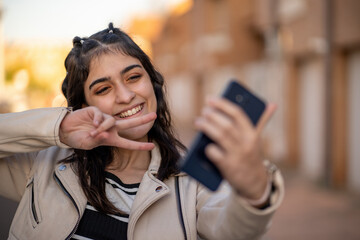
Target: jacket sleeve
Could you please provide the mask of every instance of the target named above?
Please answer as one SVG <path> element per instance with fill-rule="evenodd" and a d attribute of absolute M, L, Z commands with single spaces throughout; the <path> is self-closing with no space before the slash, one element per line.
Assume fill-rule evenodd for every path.
<path fill-rule="evenodd" d="M 248 204 L 245 200 L 235 193 L 227 183 L 223 184 L 217 192 L 212 193 L 202 187 L 199 187 L 197 207 L 198 214 L 197 227 L 200 237 L 204 239 L 235 239 L 239 240 L 246 239 L 260 239 L 262 235 L 266 232 L 270 225 L 272 216 L 283 200 L 284 194 L 284 187 L 283 178 L 278 170 L 274 173 L 273 188 L 270 199 L 270 206 L 263 210 L 255 208 Z"/>
<path fill-rule="evenodd" d="M 33 164 L 37 155 L 37 151 L 53 146 L 57 146 L 66 148 L 67 146 L 61 143 L 59 139 L 59 127 L 62 120 L 68 111 L 66 108 L 44 108 L 14 113 L 0 114 L 0 194 L 8 198 L 15 200 L 19 200 L 25 188 L 31 174 Z"/>
<path fill-rule="evenodd" d="M 67 108 L 43 108 L 41 109 L 37 109 L 21 112 L 14 113 L 0 114 L 0 158 L 11 155 L 15 153 L 28 152 L 34 152 L 51 146 L 68 147 L 59 141 L 59 127 L 62 120 L 68 111 Z"/>

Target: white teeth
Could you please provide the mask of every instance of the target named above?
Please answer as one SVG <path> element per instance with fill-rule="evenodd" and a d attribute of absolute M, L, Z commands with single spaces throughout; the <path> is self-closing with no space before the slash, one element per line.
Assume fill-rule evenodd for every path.
<path fill-rule="evenodd" d="M 140 105 L 132 109 L 128 110 L 124 112 L 119 115 L 122 119 L 123 118 L 134 115 L 135 114 L 141 110 L 142 108 Z"/>

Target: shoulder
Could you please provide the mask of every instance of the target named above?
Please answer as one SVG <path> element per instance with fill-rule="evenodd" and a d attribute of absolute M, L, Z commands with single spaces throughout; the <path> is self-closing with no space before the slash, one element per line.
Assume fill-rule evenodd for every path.
<path fill-rule="evenodd" d="M 74 153 L 73 149 L 69 148 L 62 148 L 55 146 L 53 146 L 46 149 L 39 151 L 35 159 L 34 166 L 35 169 L 42 168 L 47 168 L 52 169 L 51 170 L 55 168 L 57 164 L 62 161 L 73 155 Z"/>

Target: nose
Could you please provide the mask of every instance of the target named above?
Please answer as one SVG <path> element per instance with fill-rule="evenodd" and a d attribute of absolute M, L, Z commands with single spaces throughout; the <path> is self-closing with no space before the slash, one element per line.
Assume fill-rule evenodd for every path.
<path fill-rule="evenodd" d="M 134 91 L 125 85 L 123 84 L 118 84 L 116 87 L 116 103 L 130 103 L 131 101 L 135 96 L 136 95 Z"/>

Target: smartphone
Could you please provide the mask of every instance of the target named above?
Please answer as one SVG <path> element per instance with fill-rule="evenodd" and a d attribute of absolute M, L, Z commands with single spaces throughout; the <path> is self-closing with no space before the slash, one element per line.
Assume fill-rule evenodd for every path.
<path fill-rule="evenodd" d="M 223 178 L 220 172 L 217 168 L 205 155 L 204 150 L 207 145 L 213 141 L 203 133 L 198 132 L 186 156 L 180 163 L 181 170 L 185 172 L 205 186 L 212 191 L 216 191 L 223 179 Z M 236 80 L 231 80 L 225 89 L 222 95 L 225 98 L 236 104 L 243 109 L 253 124 L 256 125 L 265 109 L 266 105 L 264 101 L 262 100 L 249 90 L 243 86 Z"/>

